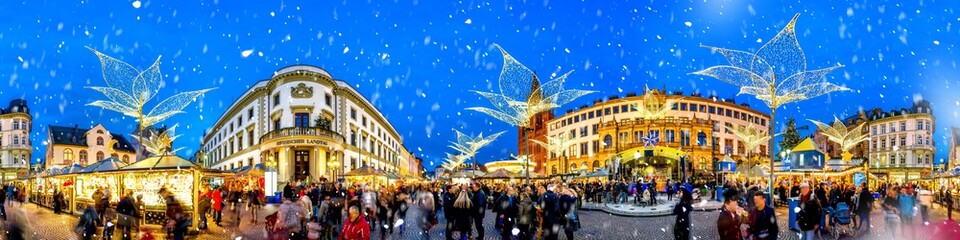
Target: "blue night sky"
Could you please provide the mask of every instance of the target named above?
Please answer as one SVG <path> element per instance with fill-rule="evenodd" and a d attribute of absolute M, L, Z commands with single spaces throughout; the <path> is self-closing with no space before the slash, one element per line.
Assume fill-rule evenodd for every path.
<path fill-rule="evenodd" d="M 34 163 L 45 156 L 46 131 L 49 124 L 88 127 L 102 122 L 112 132 L 131 133 L 135 127 L 133 118 L 85 105 L 104 96 L 83 86 L 104 86 L 98 59 L 83 46 L 91 47 L 144 69 L 161 54 L 165 85 L 158 97 L 162 99 L 181 91 L 218 87 L 165 123 L 179 123 L 181 155 L 188 156 L 198 148 L 202 134 L 245 89 L 283 66 L 307 63 L 325 68 L 336 78 L 350 82 L 382 111 L 404 139 L 404 145 L 424 158 L 427 170 L 439 165 L 455 129 L 474 134 L 510 131 L 478 154 L 480 162 L 505 158 L 516 149 L 516 129 L 485 115 L 464 108 L 490 104 L 469 90 L 495 90 L 502 59 L 492 44 L 498 43 L 523 63 L 543 76 L 573 70 L 566 87 L 599 91 L 556 110 L 560 113 L 599 98 L 641 91 L 644 85 L 729 98 L 736 95 L 737 89 L 716 79 L 687 75 L 687 73 L 727 62 L 700 44 L 754 51 L 776 34 L 796 12 L 801 14 L 796 29 L 810 69 L 847 65 L 827 76 L 828 81 L 854 89 L 788 105 L 778 111 L 777 119 L 781 127 L 787 117 L 831 121 L 833 116 L 846 117 L 860 109 L 909 107 L 917 98 L 932 101 L 936 118 L 937 160 L 947 158 L 949 126 L 958 126 L 959 95 L 952 89 L 960 87 L 955 49 L 959 40 L 960 22 L 954 1 L 856 1 L 861 3 L 810 1 L 517 1 L 396 1 L 202 1 L 86 1 L 0 1 L 0 5 L 0 46 L 0 103 L 15 98 L 26 98 L 32 106 Z M 737 102 L 746 102 L 766 113 L 770 111 L 751 96 L 736 96 Z"/>

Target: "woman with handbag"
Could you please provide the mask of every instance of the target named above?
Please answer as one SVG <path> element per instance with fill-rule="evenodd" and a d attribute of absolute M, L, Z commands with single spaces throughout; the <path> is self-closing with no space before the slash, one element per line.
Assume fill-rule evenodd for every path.
<path fill-rule="evenodd" d="M 131 239 L 132 235 L 132 231 L 136 226 L 136 221 L 138 214 L 133 198 L 133 191 L 129 189 L 125 191 L 123 196 L 117 206 L 118 217 L 118 224 L 117 224 L 120 229 L 122 236 L 121 240 L 127 240 Z"/>

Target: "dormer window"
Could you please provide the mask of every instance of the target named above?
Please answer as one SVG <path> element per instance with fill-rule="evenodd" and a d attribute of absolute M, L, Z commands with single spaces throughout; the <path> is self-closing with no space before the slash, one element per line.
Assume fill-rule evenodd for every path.
<path fill-rule="evenodd" d="M 97 145 L 99 146 L 103 146 L 104 144 L 104 139 L 101 137 L 97 137 L 96 142 Z"/>

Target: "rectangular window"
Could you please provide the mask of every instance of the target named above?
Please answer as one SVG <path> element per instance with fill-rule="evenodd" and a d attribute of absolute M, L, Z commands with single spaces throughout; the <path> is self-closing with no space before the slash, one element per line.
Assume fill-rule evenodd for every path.
<path fill-rule="evenodd" d="M 571 138 L 571 139 L 576 137 L 576 129 L 572 129 L 574 130 L 570 130 L 569 134 L 569 138 Z"/>
<path fill-rule="evenodd" d="M 921 120 L 917 120 L 916 125 L 918 130 L 923 130 L 923 121 Z"/>
<path fill-rule="evenodd" d="M 357 120 L 357 110 L 355 108 L 351 108 L 350 111 L 350 115 L 351 119 L 356 120 Z"/>
<path fill-rule="evenodd" d="M 296 113 L 295 116 L 295 126 L 298 127 L 309 127 L 309 114 L 307 113 Z"/>
<path fill-rule="evenodd" d="M 581 143 L 580 146 L 580 155 L 587 155 L 588 153 L 588 148 L 587 143 Z"/>
<path fill-rule="evenodd" d="M 920 135 L 918 135 L 917 138 L 917 145 L 922 145 L 923 143 L 923 137 Z"/>
<path fill-rule="evenodd" d="M 724 108 L 720 107 L 717 107 L 717 114 L 719 115 L 723 115 L 724 113 Z"/>
<path fill-rule="evenodd" d="M 760 119 L 760 122 L 761 126 L 766 126 L 766 119 Z"/>
<path fill-rule="evenodd" d="M 665 132 L 666 136 L 665 141 L 670 143 L 675 142 L 675 131 L 673 130 L 666 130 Z"/>
<path fill-rule="evenodd" d="M 251 119 L 252 120 L 254 116 L 254 110 L 252 106 L 248 111 L 248 119 Z"/>
<path fill-rule="evenodd" d="M 327 106 L 331 106 L 332 108 L 332 99 L 331 95 L 327 94 L 325 94 L 325 103 Z"/>
<path fill-rule="evenodd" d="M 367 120 L 365 116 L 363 116 L 361 117 L 362 121 L 361 122 L 364 127 L 368 127 L 367 122 Z"/>
<path fill-rule="evenodd" d="M 699 112 L 701 112 L 705 113 L 706 111 L 706 105 L 699 105 Z"/>
<path fill-rule="evenodd" d="M 598 134 L 598 132 L 599 124 L 594 124 L 592 128 L 592 134 L 594 135 Z"/>
<path fill-rule="evenodd" d="M 599 117 L 603 116 L 602 111 L 598 109 L 598 110 L 595 111 L 597 117 Z"/>
<path fill-rule="evenodd" d="M 281 120 L 277 119 L 276 120 L 275 119 L 273 123 L 274 127 L 274 130 L 276 130 L 280 129 L 280 121 Z"/>
<path fill-rule="evenodd" d="M 611 109 L 609 108 L 605 108 L 604 111 L 604 115 L 610 115 L 611 113 Z"/>
<path fill-rule="evenodd" d="M 628 112 L 628 105 L 621 105 L 620 110 L 621 108 L 621 112 Z"/>
<path fill-rule="evenodd" d="M 740 113 L 739 111 L 735 111 L 733 117 L 739 119 L 740 117 Z"/>
<path fill-rule="evenodd" d="M 273 102 L 274 106 L 276 106 L 280 104 L 280 97 L 279 93 L 273 96 Z"/>
<path fill-rule="evenodd" d="M 253 130 L 249 130 L 248 133 L 249 145 L 252 146 L 255 144 L 254 139 L 254 132 Z"/>
<path fill-rule="evenodd" d="M 697 111 L 697 106 L 699 105 L 695 104 L 692 104 L 691 102 L 690 107 L 690 109 L 688 110 L 693 111 Z"/>
<path fill-rule="evenodd" d="M 237 140 L 238 145 L 238 149 L 244 149 L 243 143 L 244 144 L 243 138 L 243 134 L 239 134 L 238 137 L 238 142 Z"/>
<path fill-rule="evenodd" d="M 726 113 L 724 114 L 728 117 L 731 117 L 732 113 L 732 110 L 728 109 L 726 109 Z"/>
<path fill-rule="evenodd" d="M 580 117 L 578 116 L 574 116 L 574 121 L 575 123 L 579 123 L 580 119 Z"/>
<path fill-rule="evenodd" d="M 589 119 L 593 119 L 595 115 L 594 116 L 594 112 L 590 111 L 592 112 L 589 112 Z"/>
<path fill-rule="evenodd" d="M 241 116 L 238 116 L 237 119 L 237 123 L 238 127 L 242 126 L 243 122 L 242 118 L 243 119 Z"/>
<path fill-rule="evenodd" d="M 900 123 L 901 127 L 901 131 L 906 131 L 906 121 L 901 121 Z"/>
<path fill-rule="evenodd" d="M 593 153 L 598 153 L 599 151 L 599 141 L 597 140 L 595 140 L 591 143 L 593 143 Z"/>
<path fill-rule="evenodd" d="M 620 112 L 620 108 L 616 107 L 613 107 L 613 113 L 616 114 Z"/>
<path fill-rule="evenodd" d="M 582 113 L 580 116 L 580 120 L 581 119 L 585 121 L 587 120 L 587 115 L 586 113 Z"/>
<path fill-rule="evenodd" d="M 588 127 L 584 126 L 583 128 L 582 126 L 580 133 L 580 137 L 586 137 L 588 134 Z"/>
<path fill-rule="evenodd" d="M 871 129 L 871 135 L 876 135 L 877 133 L 877 128 L 876 126 L 872 126 Z"/>
<path fill-rule="evenodd" d="M 680 103 L 680 110 L 682 111 L 686 111 L 687 109 L 687 104 L 685 103 Z"/>
<path fill-rule="evenodd" d="M 715 114 L 715 112 L 716 108 L 712 106 L 711 106 L 708 108 L 708 112 L 711 114 Z"/>
<path fill-rule="evenodd" d="M 671 107 L 671 110 L 678 110 L 678 106 L 677 104 L 673 104 Z"/>
<path fill-rule="evenodd" d="M 906 138 L 905 136 L 901 136 L 900 139 L 900 145 L 902 146 L 906 146 Z"/>

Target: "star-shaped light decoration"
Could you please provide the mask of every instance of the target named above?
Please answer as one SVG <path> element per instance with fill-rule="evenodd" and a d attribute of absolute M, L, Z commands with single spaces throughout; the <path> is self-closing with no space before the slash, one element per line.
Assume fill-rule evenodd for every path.
<path fill-rule="evenodd" d="M 472 107 L 467 109 L 484 113 L 513 126 L 524 127 L 529 127 L 531 117 L 538 113 L 550 110 L 570 102 L 593 91 L 570 89 L 563 89 L 563 85 L 571 71 L 554 78 L 547 82 L 541 84 L 535 73 L 521 63 L 499 46 L 495 44 L 494 46 L 501 51 L 504 59 L 504 64 L 498 80 L 500 93 L 473 91 L 491 102 L 494 108 L 480 107 Z"/>
<path fill-rule="evenodd" d="M 182 147 L 174 149 L 172 146 L 173 141 L 181 136 L 175 134 L 175 130 L 178 125 L 176 124 L 162 131 L 158 131 L 152 128 L 148 128 L 151 133 L 150 136 L 146 137 L 142 143 L 142 144 L 147 151 L 155 155 L 175 154 L 178 151 L 183 149 Z M 135 137 L 137 135 L 131 135 Z"/>
<path fill-rule="evenodd" d="M 644 144 L 644 147 L 656 147 L 658 143 L 659 139 L 659 133 L 650 133 L 641 139 Z"/>
<path fill-rule="evenodd" d="M 820 134 L 827 137 L 827 139 L 839 145 L 842 152 L 842 156 L 843 160 L 847 161 L 851 160 L 852 156 L 848 151 L 861 142 L 868 140 L 869 136 L 863 132 L 864 122 L 852 128 L 848 128 L 843 122 L 835 117 L 834 125 L 829 125 L 825 123 L 814 120 L 809 120 L 818 126 L 821 131 Z"/>

